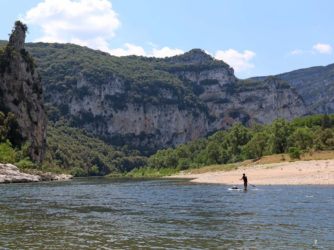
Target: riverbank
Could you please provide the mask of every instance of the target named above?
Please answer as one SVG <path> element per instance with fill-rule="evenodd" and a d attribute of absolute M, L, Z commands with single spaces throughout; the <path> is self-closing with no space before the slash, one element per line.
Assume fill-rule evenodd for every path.
<path fill-rule="evenodd" d="M 21 172 L 18 167 L 15 166 L 11 164 L 1 164 L 0 162 L 0 184 L 3 183 L 23 183 L 30 182 L 51 181 L 62 181 L 72 179 L 73 177 L 72 175 L 62 174 L 56 174 L 49 172 L 44 173 L 42 172 L 37 172 L 34 174 L 29 174 Z"/>
<path fill-rule="evenodd" d="M 334 159 L 328 160 L 310 160 L 306 161 L 284 162 L 264 164 L 251 164 L 244 166 L 236 167 L 236 169 L 228 171 L 220 171 L 200 173 L 182 172 L 179 174 L 170 176 L 167 178 L 192 178 L 191 182 L 234 185 L 242 185 L 242 181 L 240 179 L 243 173 L 247 175 L 249 183 L 255 185 L 334 185 Z"/>

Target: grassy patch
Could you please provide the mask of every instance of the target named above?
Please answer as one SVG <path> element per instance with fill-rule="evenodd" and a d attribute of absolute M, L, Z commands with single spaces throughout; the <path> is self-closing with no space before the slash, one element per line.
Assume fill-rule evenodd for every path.
<path fill-rule="evenodd" d="M 130 172 L 125 175 L 127 177 L 158 177 L 169 176 L 177 173 L 178 171 L 175 169 L 167 169 L 169 168 L 159 169 L 161 170 L 151 168 L 143 167 L 145 168 L 134 169 Z"/>

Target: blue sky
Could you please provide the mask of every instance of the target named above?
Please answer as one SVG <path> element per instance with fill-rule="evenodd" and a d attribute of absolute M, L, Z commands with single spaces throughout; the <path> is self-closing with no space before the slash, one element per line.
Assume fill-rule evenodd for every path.
<path fill-rule="evenodd" d="M 234 67 L 237 76 L 241 78 L 259 75 L 276 74 L 306 67 L 330 64 L 334 62 L 334 14 L 334 1 L 327 0 L 273 1 L 255 0 L 249 1 L 233 0 L 208 0 L 204 1 L 196 0 L 73 0 L 11 0 L 2 6 L 0 18 L 2 24 L 0 28 L 0 39 L 8 39 L 8 35 L 13 26 L 14 21 L 20 18 L 28 24 L 29 32 L 26 41 L 71 42 L 106 51 L 117 56 L 132 54 L 163 57 L 177 54 L 199 47 L 218 59 L 222 59 Z"/>

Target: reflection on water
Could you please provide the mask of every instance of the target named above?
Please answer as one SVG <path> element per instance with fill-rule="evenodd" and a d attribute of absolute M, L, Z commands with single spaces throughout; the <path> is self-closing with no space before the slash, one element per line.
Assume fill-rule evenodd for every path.
<path fill-rule="evenodd" d="M 306 248 L 325 249 L 334 248 L 334 186 L 262 186 L 244 191 L 227 190 L 230 187 L 219 185 L 200 185 L 178 180 L 131 180 L 121 179 L 92 178 L 88 179 L 79 179 L 69 182 L 0 185 L 0 248 L 139 248 L 190 248 L 194 249 L 213 248 Z"/>

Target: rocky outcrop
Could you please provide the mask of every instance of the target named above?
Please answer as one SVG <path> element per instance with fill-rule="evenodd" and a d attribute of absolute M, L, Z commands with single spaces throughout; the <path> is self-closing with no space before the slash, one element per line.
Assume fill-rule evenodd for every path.
<path fill-rule="evenodd" d="M 214 86 L 210 86 L 210 90 L 205 91 L 200 97 L 205 101 L 209 108 L 210 114 L 216 118 L 211 124 L 212 128 L 217 130 L 221 128 L 227 128 L 237 122 L 250 126 L 252 122 L 267 124 L 271 123 L 274 119 L 281 118 L 291 121 L 292 119 L 306 115 L 308 111 L 300 95 L 292 88 L 288 85 L 284 85 L 281 80 L 274 78 L 268 78 L 261 84 L 254 82 L 237 82 L 219 89 Z"/>
<path fill-rule="evenodd" d="M 73 178 L 73 176 L 64 174 L 60 174 L 58 175 L 50 172 L 44 173 L 39 172 L 35 174 L 29 174 L 20 172 L 18 168 L 15 166 L 11 164 L 1 164 L 0 162 L 0 183 L 25 183 L 29 182 L 50 181 L 63 181 L 68 180 Z"/>
<path fill-rule="evenodd" d="M 33 59 L 25 49 L 24 44 L 27 27 L 18 20 L 10 37 L 9 42 L 3 50 L 2 57 L 2 61 L 0 73 L 0 95 L 1 107 L 6 112 L 10 112 L 15 113 L 20 132 L 25 140 L 29 140 L 31 144 L 31 158 L 35 161 L 40 162 L 43 158 L 45 150 L 45 143 L 47 121 L 47 117 L 44 108 L 44 102 L 43 91 L 41 83 L 41 78 L 36 69 Z"/>
<path fill-rule="evenodd" d="M 288 120 L 305 115 L 308 112 L 302 99 L 294 89 L 277 78 L 269 78 L 262 82 L 248 82 L 239 80 L 234 76 L 233 69 L 223 64 L 212 67 L 204 67 L 200 70 L 194 70 L 195 67 L 214 62 L 213 58 L 198 50 L 189 55 L 167 59 L 173 64 L 181 63 L 193 66 L 188 68 L 182 67 L 170 70 L 172 74 L 183 81 L 191 82 L 195 86 L 201 90 L 197 95 L 203 104 L 204 109 L 194 108 L 180 108 L 178 104 L 123 103 L 124 108 L 116 109 L 114 103 L 108 101 L 110 96 L 126 93 L 125 84 L 121 77 L 113 76 L 108 82 L 104 82 L 99 85 L 92 84 L 81 74 L 77 79 L 77 89 L 84 89 L 88 94 L 82 97 L 70 97 L 59 94 L 53 94 L 53 102 L 57 105 L 67 103 L 71 115 L 80 119 L 80 125 L 97 135 L 117 144 L 129 144 L 136 147 L 154 149 L 175 146 L 204 136 L 215 131 L 228 128 L 238 121 L 249 126 L 252 122 L 265 123 L 271 123 L 274 119 L 283 117 Z M 167 89 L 161 89 L 161 96 L 169 100 L 177 100 L 177 96 Z"/>
<path fill-rule="evenodd" d="M 36 176 L 39 176 L 41 181 L 64 181 L 72 179 L 73 177 L 72 175 L 64 174 L 56 174 L 49 172 L 41 173 L 43 172 L 38 172 L 37 171 Z"/>
<path fill-rule="evenodd" d="M 18 168 L 15 166 L 11 164 L 0 164 L 0 183 L 15 183 L 32 182 L 36 182 L 41 181 L 41 177 L 37 175 L 33 175 L 20 172 Z"/>
<path fill-rule="evenodd" d="M 326 66 L 320 66 L 301 69 L 277 75 L 277 77 L 283 80 L 288 82 L 291 86 L 295 87 L 297 91 L 303 98 L 306 104 L 314 114 L 323 114 L 325 113 L 330 114 L 334 114 L 334 63 Z M 258 80 L 263 80 L 267 77 L 255 77 L 251 79 Z"/>
<path fill-rule="evenodd" d="M 117 144 L 129 144 L 136 147 L 146 147 L 150 149 L 162 148 L 168 146 L 174 146 L 205 136 L 210 129 L 208 115 L 204 112 L 195 113 L 190 110 L 180 110 L 178 105 L 152 105 L 150 104 L 144 105 L 128 103 L 125 110 L 117 111 L 111 108 L 106 108 L 106 105 L 99 107 L 95 106 L 94 96 L 88 96 L 84 98 L 84 107 L 79 99 L 72 99 L 70 106 L 70 111 L 73 116 L 79 117 L 84 121 L 87 114 L 93 114 L 93 118 L 90 122 L 83 122 L 82 125 L 90 131 L 103 138 Z"/>
<path fill-rule="evenodd" d="M 283 117 L 288 120 L 308 114 L 308 112 L 302 99 L 295 90 L 287 84 L 276 78 L 269 78 L 264 81 L 246 81 L 235 78 L 233 69 L 223 61 L 217 60 L 198 48 L 181 55 L 162 59 L 132 56 L 119 58 L 78 46 L 74 45 L 46 44 L 31 44 L 30 48 L 40 65 L 41 73 L 45 75 L 43 84 L 45 88 L 46 100 L 56 106 L 63 117 L 69 118 L 75 126 L 84 127 L 98 136 L 113 144 L 126 145 L 131 145 L 141 149 L 157 149 L 176 146 L 210 134 L 218 130 L 228 128 L 238 121 L 248 126 L 253 122 L 268 123 L 277 118 Z M 50 53 L 45 53 L 47 47 Z"/>

